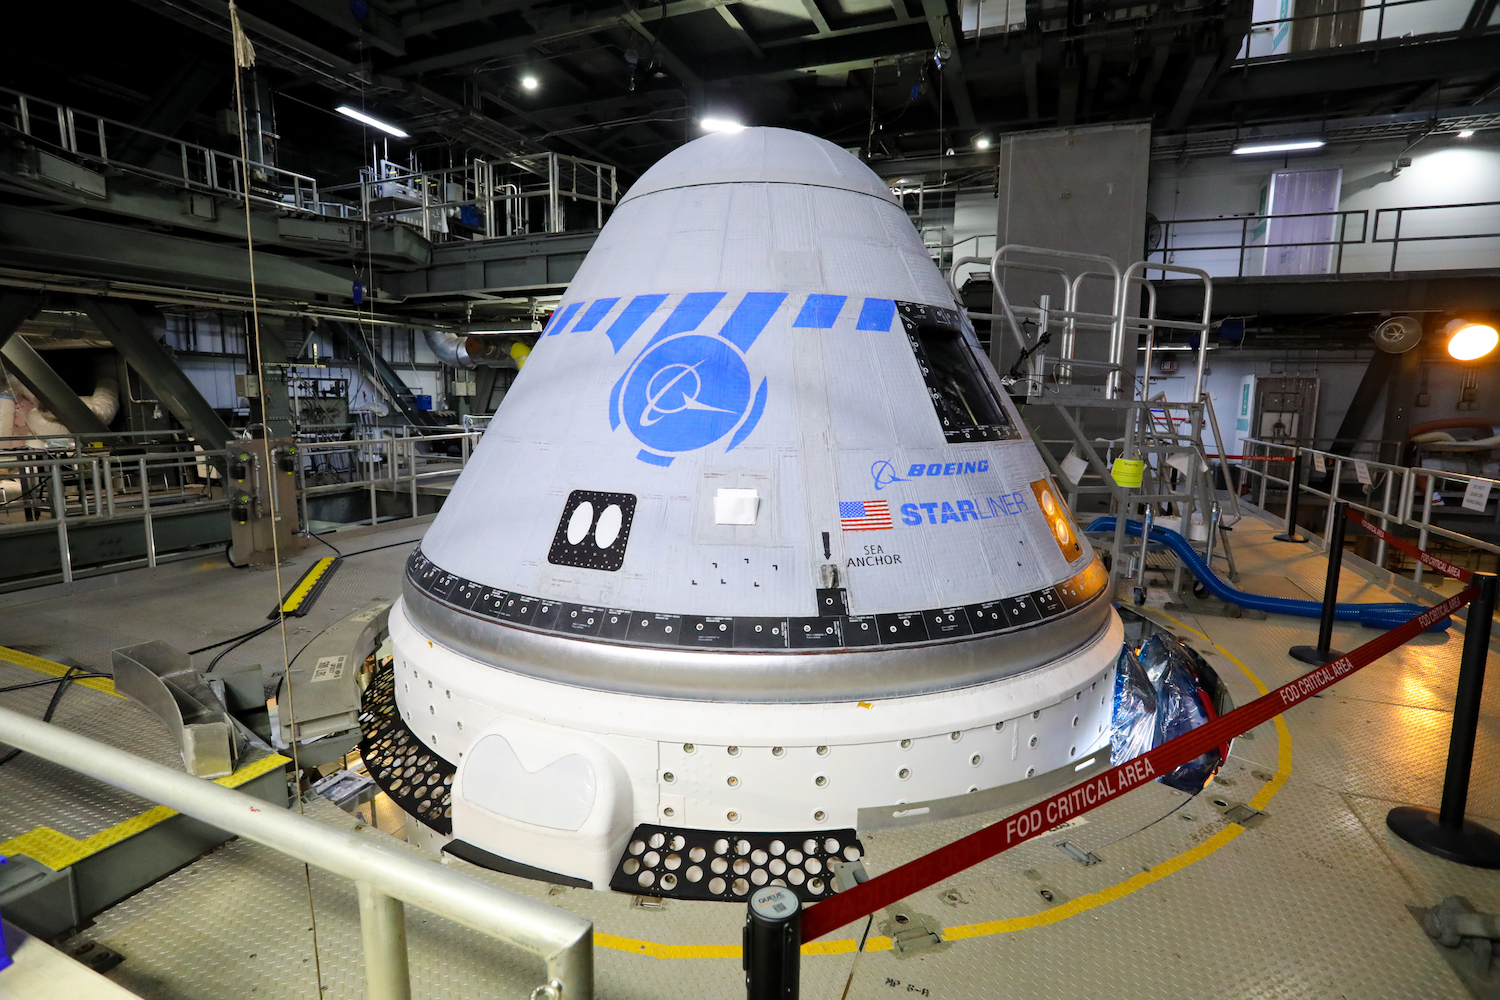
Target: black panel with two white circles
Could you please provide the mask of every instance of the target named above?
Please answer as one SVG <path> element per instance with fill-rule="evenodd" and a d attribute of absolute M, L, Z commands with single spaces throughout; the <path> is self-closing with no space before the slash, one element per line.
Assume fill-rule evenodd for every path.
<path fill-rule="evenodd" d="M 551 564 L 617 572 L 622 566 L 637 500 L 634 495 L 584 490 L 571 491 L 564 508 L 548 556 Z"/>

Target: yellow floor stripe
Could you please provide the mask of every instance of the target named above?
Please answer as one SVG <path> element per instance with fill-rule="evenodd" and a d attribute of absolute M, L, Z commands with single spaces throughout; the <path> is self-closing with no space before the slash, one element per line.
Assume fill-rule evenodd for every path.
<path fill-rule="evenodd" d="M 39 657 L 0 645 L 0 659 L 21 667 L 38 672 L 50 677 L 61 677 L 69 670 L 67 666 Z M 71 682 L 78 685 L 118 697 L 125 697 L 115 692 L 113 680 L 109 678 L 83 678 Z"/>
<path fill-rule="evenodd" d="M 1245 827 L 1233 823 L 1195 847 L 1111 887 L 1069 901 L 1036 914 L 943 928 L 942 939 L 950 941 L 1004 934 L 1053 924 L 1136 892 L 1218 851 L 1246 831 Z M 742 949 L 740 945 L 668 945 L 596 932 L 595 946 L 663 959 L 740 958 Z M 1282 716 L 1273 718 L 1278 737 L 1278 771 L 1247 804 L 1252 808 L 1262 810 L 1291 776 L 1291 737 Z M 1239 669 L 1262 695 L 1269 692 L 1265 685 L 1242 661 L 1197 629 L 1163 612 L 1162 617 L 1209 643 Z M 814 942 L 803 946 L 802 955 L 835 955 L 852 953 L 859 949 L 857 939 Z M 867 939 L 864 952 L 889 951 L 894 943 L 890 937 L 878 936 Z"/>
<path fill-rule="evenodd" d="M 61 870 L 178 814 L 175 810 L 159 805 L 86 838 L 77 839 L 47 827 L 39 827 L 0 844 L 0 856 L 23 854 L 55 870 Z M 234 788 L 291 762 L 280 754 L 272 754 L 237 769 L 234 773 L 214 780 L 218 784 Z"/>

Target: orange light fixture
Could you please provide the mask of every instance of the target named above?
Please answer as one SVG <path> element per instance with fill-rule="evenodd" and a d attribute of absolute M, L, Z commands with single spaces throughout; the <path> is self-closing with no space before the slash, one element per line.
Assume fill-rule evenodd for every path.
<path fill-rule="evenodd" d="M 1500 335 L 1493 326 L 1462 320 L 1455 320 L 1448 325 L 1449 337 L 1447 348 L 1449 355 L 1460 361 L 1474 361 L 1489 355 L 1500 342 Z"/>

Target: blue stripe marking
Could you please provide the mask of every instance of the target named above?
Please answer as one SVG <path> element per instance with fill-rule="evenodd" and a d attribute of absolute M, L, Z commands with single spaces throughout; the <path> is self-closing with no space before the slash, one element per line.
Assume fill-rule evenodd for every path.
<path fill-rule="evenodd" d="M 559 312 L 555 312 L 549 321 L 544 332 L 546 336 L 558 335 L 564 329 L 571 318 L 583 304 L 582 300 L 570 304 Z"/>
<path fill-rule="evenodd" d="M 750 411 L 745 421 L 735 433 L 725 451 L 732 450 L 752 432 L 757 425 L 764 411 L 767 395 L 767 379 L 763 378 Z"/>
<path fill-rule="evenodd" d="M 661 326 L 651 337 L 647 343 L 647 348 L 668 336 L 694 330 L 726 294 L 722 292 L 699 292 L 685 295 Z"/>
<path fill-rule="evenodd" d="M 674 456 L 665 456 L 656 454 L 643 449 L 639 451 L 637 456 L 638 460 L 651 464 L 663 467 L 668 467 L 674 460 Z"/>
<path fill-rule="evenodd" d="M 619 297 L 596 300 L 584 313 L 572 329 L 576 332 L 585 332 L 592 331 L 604 318 L 613 306 L 618 302 Z"/>
<path fill-rule="evenodd" d="M 667 297 L 665 294 L 639 295 L 630 301 L 606 332 L 616 354 L 624 345 L 656 310 Z"/>
<path fill-rule="evenodd" d="M 786 293 L 749 292 L 745 295 L 720 332 L 720 336 L 736 346 L 743 352 L 747 352 L 764 329 L 772 316 L 787 297 Z"/>
<path fill-rule="evenodd" d="M 865 298 L 855 330 L 889 332 L 895 314 L 895 301 L 889 299 Z"/>
<path fill-rule="evenodd" d="M 814 294 L 809 296 L 793 324 L 794 328 L 830 329 L 837 319 L 847 298 L 846 296 Z"/>

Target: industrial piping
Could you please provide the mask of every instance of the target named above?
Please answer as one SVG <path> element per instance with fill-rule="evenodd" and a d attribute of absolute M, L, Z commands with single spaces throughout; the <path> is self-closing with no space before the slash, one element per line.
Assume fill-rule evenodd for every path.
<path fill-rule="evenodd" d="M 479 367 L 522 367 L 531 350 L 527 343 L 515 337 L 463 337 L 442 331 L 427 329 L 424 333 L 428 344 L 440 362 L 455 368 L 472 369 Z"/>
<path fill-rule="evenodd" d="M 97 380 L 94 392 L 87 396 L 80 397 L 80 401 L 108 427 L 117 415 L 119 406 L 119 387 L 116 379 L 104 377 Z M 65 436 L 71 433 L 68 428 L 58 421 L 48 412 L 38 408 L 33 409 L 27 414 L 26 423 L 29 429 L 39 437 Z M 4 422 L 0 420 L 0 427 L 4 427 Z"/>

